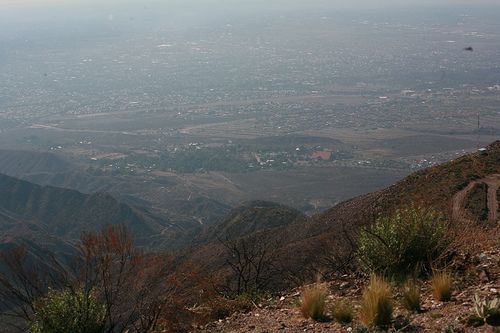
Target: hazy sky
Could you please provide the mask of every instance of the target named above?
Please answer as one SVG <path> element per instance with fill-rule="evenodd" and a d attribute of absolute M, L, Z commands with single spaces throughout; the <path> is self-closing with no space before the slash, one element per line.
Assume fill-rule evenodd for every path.
<path fill-rule="evenodd" d="M 290 5 L 290 4 L 307 6 L 317 4 L 342 7 L 359 8 L 397 6 L 398 7 L 431 5 L 435 6 L 450 5 L 499 5 L 499 0 L 403 0 L 348 0 L 274 0 L 201 0 L 164 0 L 162 1 L 140 0 L 44 0 L 0 0 L 0 6 L 6 5 L 13 6 L 43 6 L 51 4 L 67 5 L 76 4 L 82 4 L 86 5 L 93 4 L 105 4 L 122 6 L 126 3 L 153 3 L 153 2 L 165 4 L 174 3 L 207 4 L 215 4 L 234 5 L 244 3 L 278 4 L 280 3 Z"/>
<path fill-rule="evenodd" d="M 44 25 L 65 21 L 65 24 L 74 24 L 81 20 L 92 20 L 112 17 L 116 19 L 134 17 L 139 21 L 146 23 L 150 21 L 150 17 L 163 15 L 162 19 L 173 16 L 197 23 L 203 20 L 218 20 L 242 15 L 250 17 L 254 17 L 263 13 L 300 13 L 308 11 L 318 13 L 327 12 L 334 16 L 336 12 L 343 16 L 343 11 L 348 11 L 352 14 L 356 15 L 363 12 L 373 17 L 384 16 L 392 12 L 387 9 L 402 10 L 412 14 L 417 18 L 423 14 L 412 9 L 443 8 L 466 8 L 480 8 L 488 5 L 488 12 L 496 13 L 500 6 L 500 0 L 0 0 L 0 27 L 5 27 L 9 29 L 14 25 L 24 27 L 32 27 L 37 22 Z M 495 5 L 495 11 L 490 10 L 491 5 Z M 178 22 L 182 24 L 187 22 Z"/>

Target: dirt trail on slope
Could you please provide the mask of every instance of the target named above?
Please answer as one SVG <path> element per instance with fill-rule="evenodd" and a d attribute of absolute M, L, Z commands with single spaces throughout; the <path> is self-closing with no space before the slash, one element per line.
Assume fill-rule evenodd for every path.
<path fill-rule="evenodd" d="M 462 220 L 467 219 L 468 215 L 465 209 L 465 201 L 468 195 L 475 185 L 483 183 L 488 186 L 487 199 L 487 204 L 489 212 L 488 219 L 488 223 L 496 223 L 498 220 L 498 213 L 499 205 L 496 193 L 500 186 L 500 174 L 494 174 L 481 179 L 470 182 L 467 186 L 456 194 L 452 199 L 452 216 L 453 220 L 458 221 Z"/>
<path fill-rule="evenodd" d="M 484 183 L 488 185 L 487 203 L 488 203 L 489 214 L 488 221 L 495 224 L 498 220 L 498 215 L 499 203 L 497 199 L 497 191 L 500 186 L 500 175 L 496 174 L 497 175 L 492 175 L 484 179 Z"/>

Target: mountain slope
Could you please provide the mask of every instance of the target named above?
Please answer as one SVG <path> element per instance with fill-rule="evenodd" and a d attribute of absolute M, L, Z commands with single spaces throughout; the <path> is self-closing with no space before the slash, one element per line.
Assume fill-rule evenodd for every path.
<path fill-rule="evenodd" d="M 77 191 L 47 186 L 38 185 L 0 174 L 0 211 L 4 218 L 0 220 L 2 229 L 12 225 L 12 221 L 29 223 L 43 229 L 52 236 L 67 240 L 73 240 L 78 239 L 83 231 L 91 231 L 96 230 L 107 224 L 124 223 L 131 231 L 139 243 L 146 243 L 151 237 L 160 233 L 162 229 L 162 221 L 147 211 L 121 203 L 109 195 L 100 193 L 88 195 Z M 21 234 L 17 236 L 28 236 Z"/>
<path fill-rule="evenodd" d="M 263 230 L 267 230 L 286 226 L 301 220 L 305 219 L 305 215 L 296 209 L 272 202 L 260 201 L 252 201 L 243 203 L 229 212 L 224 219 L 217 223 L 206 232 L 205 241 L 214 242 L 220 239 L 235 239 L 240 237 L 244 237 Z"/>
<path fill-rule="evenodd" d="M 26 151 L 18 150 L 6 150 L 2 149 L 0 152 L 0 173 L 16 177 L 27 176 L 33 174 L 41 174 L 48 173 L 52 174 L 57 173 L 73 171 L 76 167 L 75 165 L 59 155 L 45 152 Z"/>
<path fill-rule="evenodd" d="M 373 222 L 380 215 L 385 215 L 389 214 L 401 206 L 414 204 L 432 207 L 440 211 L 451 220 L 453 216 L 452 208 L 455 196 L 472 182 L 483 181 L 500 173 L 500 141 L 496 141 L 487 147 L 487 153 L 484 155 L 478 152 L 460 157 L 452 161 L 443 164 L 419 171 L 405 178 L 394 185 L 380 191 L 357 197 L 339 204 L 323 213 L 313 216 L 313 225 L 322 229 L 340 225 L 348 227 L 363 225 Z M 471 219 L 477 219 L 479 216 L 470 216 Z"/>

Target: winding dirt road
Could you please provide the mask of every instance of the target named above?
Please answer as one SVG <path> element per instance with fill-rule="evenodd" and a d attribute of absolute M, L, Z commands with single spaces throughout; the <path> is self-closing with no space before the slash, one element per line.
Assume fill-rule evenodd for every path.
<path fill-rule="evenodd" d="M 493 224 L 498 222 L 499 216 L 498 218 L 499 203 L 497 199 L 497 192 L 500 186 L 500 174 L 494 174 L 484 178 L 470 182 L 467 186 L 455 195 L 452 200 L 452 218 L 456 221 L 463 220 L 468 218 L 468 214 L 465 210 L 465 201 L 469 193 L 474 187 L 477 184 L 485 183 L 488 187 L 487 200 L 487 204 L 489 212 L 488 218 L 488 222 Z"/>

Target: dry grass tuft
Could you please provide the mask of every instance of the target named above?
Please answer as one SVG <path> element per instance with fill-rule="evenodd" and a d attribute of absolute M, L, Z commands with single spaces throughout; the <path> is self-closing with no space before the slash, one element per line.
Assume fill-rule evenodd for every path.
<path fill-rule="evenodd" d="M 304 317 L 314 319 L 312 320 L 320 321 L 325 319 L 325 303 L 328 292 L 326 285 L 321 283 L 317 283 L 304 289 L 301 294 L 301 301 L 300 306 L 301 312 Z"/>
<path fill-rule="evenodd" d="M 368 326 L 374 326 L 383 328 L 390 326 L 392 321 L 393 307 L 391 286 L 384 278 L 373 275 L 369 284 L 365 290 L 362 297 L 361 312 L 361 318 L 363 323 Z"/>
<path fill-rule="evenodd" d="M 342 324 L 348 324 L 352 322 L 353 318 L 353 311 L 354 313 L 353 307 L 348 301 L 344 300 L 338 302 L 333 306 L 332 311 L 333 318 L 338 322 Z"/>
<path fill-rule="evenodd" d="M 453 287 L 453 280 L 451 275 L 445 271 L 440 272 L 435 272 L 432 277 L 430 281 L 433 295 L 436 300 L 441 301 L 450 301 L 451 299 Z"/>
<path fill-rule="evenodd" d="M 402 304 L 405 309 L 411 312 L 421 312 L 421 292 L 420 287 L 415 280 L 408 280 L 403 287 L 403 295 Z"/>

